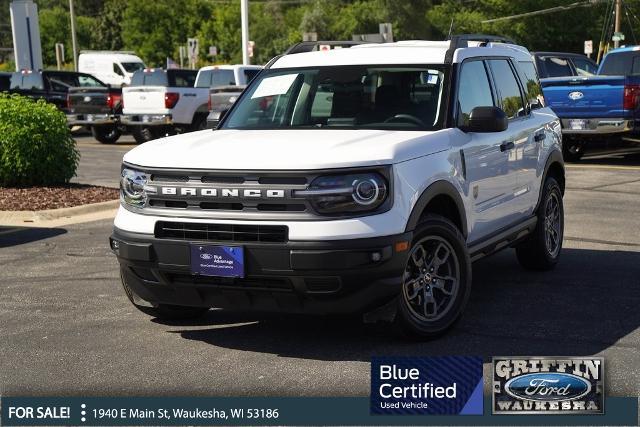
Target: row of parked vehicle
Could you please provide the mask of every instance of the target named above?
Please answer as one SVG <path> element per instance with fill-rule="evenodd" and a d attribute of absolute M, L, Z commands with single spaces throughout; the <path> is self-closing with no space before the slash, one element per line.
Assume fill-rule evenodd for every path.
<path fill-rule="evenodd" d="M 261 66 L 226 65 L 205 67 L 199 70 L 147 68 L 138 57 L 130 53 L 105 53 L 83 53 L 79 59 L 80 68 L 93 72 L 39 71 L 35 72 L 27 70 L 15 73 L 0 73 L 0 90 L 8 90 L 49 101 L 67 113 L 69 124 L 89 127 L 97 140 L 103 143 L 115 143 L 123 132 L 129 131 L 139 143 L 170 134 L 186 132 L 215 126 L 222 115 L 238 97 L 247 84 L 260 70 Z M 614 50 L 605 55 L 600 66 L 584 55 L 568 53 L 548 52 L 532 53 L 541 84 L 545 101 L 562 120 L 565 160 L 578 161 L 587 149 L 597 146 L 614 147 L 625 141 L 624 137 L 633 133 L 636 127 L 640 84 L 640 47 L 629 47 Z"/>
<path fill-rule="evenodd" d="M 90 129 L 94 137 L 101 143 L 115 143 L 124 132 L 130 132 L 139 144 L 162 136 L 202 129 L 215 126 L 220 116 L 240 94 L 247 84 L 260 70 L 262 66 L 240 65 L 207 66 L 199 70 L 146 68 L 138 57 L 127 53 L 117 54 L 106 52 L 80 55 L 79 63 L 81 69 L 96 70 L 92 73 L 64 71 L 39 71 L 23 70 L 19 72 L 0 74 L 0 91 L 8 91 L 51 102 L 66 114 L 69 126 L 84 126 Z M 104 77 L 110 83 L 106 83 L 96 76 Z"/>

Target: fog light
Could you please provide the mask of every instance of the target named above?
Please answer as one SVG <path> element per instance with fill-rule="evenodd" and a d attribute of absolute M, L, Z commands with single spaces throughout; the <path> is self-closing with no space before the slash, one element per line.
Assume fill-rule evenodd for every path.
<path fill-rule="evenodd" d="M 382 258 L 382 254 L 379 252 L 375 252 L 371 253 L 371 260 L 374 262 L 379 262 Z"/>
<path fill-rule="evenodd" d="M 118 252 L 120 247 L 120 242 L 114 239 L 110 239 L 110 244 L 111 248 L 114 252 Z"/>

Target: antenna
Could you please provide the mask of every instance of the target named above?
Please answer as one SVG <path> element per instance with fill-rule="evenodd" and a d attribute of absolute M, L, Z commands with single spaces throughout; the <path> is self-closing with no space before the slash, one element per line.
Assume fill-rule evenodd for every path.
<path fill-rule="evenodd" d="M 448 40 L 450 39 L 452 34 L 454 21 L 454 17 L 452 17 L 448 34 L 447 39 Z"/>

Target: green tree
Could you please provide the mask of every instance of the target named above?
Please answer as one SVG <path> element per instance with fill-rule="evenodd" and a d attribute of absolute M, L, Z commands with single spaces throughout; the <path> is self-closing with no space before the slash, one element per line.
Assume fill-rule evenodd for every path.
<path fill-rule="evenodd" d="M 127 0 L 105 0 L 102 12 L 98 18 L 95 30 L 95 44 L 97 49 L 108 50 L 119 50 L 123 49 L 124 45 L 122 38 L 122 23 L 124 14 L 127 4 Z"/>

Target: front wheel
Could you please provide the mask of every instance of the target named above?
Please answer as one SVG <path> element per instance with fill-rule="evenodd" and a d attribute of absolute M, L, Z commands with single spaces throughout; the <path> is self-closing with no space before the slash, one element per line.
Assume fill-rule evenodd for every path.
<path fill-rule="evenodd" d="M 562 247 L 564 227 L 564 217 L 562 193 L 559 185 L 553 177 L 548 177 L 544 183 L 541 201 L 537 214 L 537 221 L 536 228 L 530 236 L 516 247 L 517 257 L 521 265 L 527 269 L 543 271 L 553 269 L 559 260 Z"/>
<path fill-rule="evenodd" d="M 396 320 L 403 332 L 411 338 L 428 339 L 437 337 L 453 326 L 460 317 L 469 297 L 471 289 L 471 263 L 464 237 L 452 222 L 441 216 L 429 215 L 416 229 L 410 252 L 403 276 L 403 283 L 397 311 Z"/>
<path fill-rule="evenodd" d="M 101 143 L 106 144 L 112 144 L 117 142 L 121 135 L 121 132 L 116 125 L 102 125 L 100 126 L 92 126 L 91 131 L 94 138 Z"/>
<path fill-rule="evenodd" d="M 193 307 L 163 304 L 151 304 L 141 299 L 130 287 L 127 283 L 123 274 L 121 272 L 121 283 L 128 298 L 135 308 L 148 315 L 163 320 L 184 320 L 195 319 L 200 317 L 207 313 L 209 309 L 205 307 Z"/>

